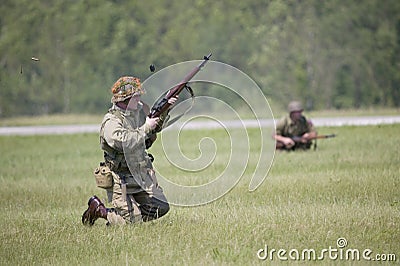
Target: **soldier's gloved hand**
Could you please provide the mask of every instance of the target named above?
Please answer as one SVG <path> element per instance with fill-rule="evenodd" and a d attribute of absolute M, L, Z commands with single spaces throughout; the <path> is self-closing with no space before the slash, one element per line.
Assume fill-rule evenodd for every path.
<path fill-rule="evenodd" d="M 178 99 L 179 97 L 177 94 L 175 97 L 171 97 L 168 101 L 168 102 L 170 105 L 174 105 Z"/>
<path fill-rule="evenodd" d="M 307 143 L 309 141 L 310 135 L 309 133 L 306 133 L 302 135 L 301 142 L 303 143 Z"/>
<path fill-rule="evenodd" d="M 290 138 L 284 138 L 282 141 L 287 148 L 290 148 L 294 146 L 295 144 L 295 142 Z"/>
<path fill-rule="evenodd" d="M 154 128 L 154 132 L 158 133 L 159 132 L 163 129 L 164 123 L 168 123 L 166 122 L 168 121 L 170 117 L 169 114 L 165 113 L 164 113 L 158 118 L 160 118 L 155 129 Z"/>
<path fill-rule="evenodd" d="M 154 130 L 157 126 L 160 119 L 158 117 L 154 118 L 153 118 L 146 117 L 146 122 L 145 122 L 147 127 L 151 130 Z"/>

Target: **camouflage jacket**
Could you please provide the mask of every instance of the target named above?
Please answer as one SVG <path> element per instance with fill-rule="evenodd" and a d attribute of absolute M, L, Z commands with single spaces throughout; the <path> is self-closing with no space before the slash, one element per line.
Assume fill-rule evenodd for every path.
<path fill-rule="evenodd" d="M 299 121 L 295 122 L 291 119 L 289 115 L 287 115 L 278 122 L 276 126 L 276 134 L 279 135 L 286 137 L 292 137 L 301 136 L 306 133 L 310 132 L 315 131 L 315 129 L 311 121 L 306 119 L 303 115 Z"/>
<path fill-rule="evenodd" d="M 101 147 L 104 152 L 104 158 L 106 163 L 110 168 L 113 171 L 117 173 L 127 173 L 138 170 L 138 171 L 145 166 L 147 167 L 151 167 L 150 159 L 145 148 L 145 139 L 150 130 L 145 123 L 146 119 L 146 115 L 140 103 L 137 110 L 130 111 L 126 111 L 114 105 L 110 108 L 108 112 L 104 117 L 101 125 L 100 134 L 100 143 Z"/>

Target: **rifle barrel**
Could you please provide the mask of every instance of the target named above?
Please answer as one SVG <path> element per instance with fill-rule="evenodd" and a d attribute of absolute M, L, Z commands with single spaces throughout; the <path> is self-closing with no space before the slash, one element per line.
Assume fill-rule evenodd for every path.
<path fill-rule="evenodd" d="M 324 139 L 329 138 L 336 137 L 336 134 L 331 134 L 327 135 L 318 135 L 315 137 L 307 139 L 310 141 L 316 139 Z M 302 141 L 302 137 L 300 136 L 296 136 L 292 137 L 292 140 L 296 142 L 300 142 Z"/>
<path fill-rule="evenodd" d="M 336 137 L 336 134 L 331 134 L 327 135 L 318 135 L 314 138 L 316 139 L 318 139 L 329 138 Z"/>
<path fill-rule="evenodd" d="M 187 85 L 187 84 L 201 69 L 207 62 L 211 56 L 213 54 L 211 53 L 210 53 L 206 56 L 204 56 L 204 60 L 197 66 L 192 69 L 182 80 L 181 82 L 168 91 L 164 98 L 162 99 L 161 100 L 161 105 L 160 103 L 156 103 L 152 108 L 151 113 L 150 111 L 149 117 L 152 118 L 156 117 L 160 115 L 164 112 L 167 111 L 170 106 L 170 105 L 167 101 L 174 96 L 178 95 Z"/>

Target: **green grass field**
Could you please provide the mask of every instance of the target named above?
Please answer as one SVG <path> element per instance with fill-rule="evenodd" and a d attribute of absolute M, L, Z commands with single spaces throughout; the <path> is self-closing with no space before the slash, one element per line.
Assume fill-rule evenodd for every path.
<path fill-rule="evenodd" d="M 277 253 L 279 249 L 286 250 L 281 256 L 293 262 L 297 249 L 300 253 L 299 263 L 309 264 L 310 260 L 301 260 L 301 250 L 314 249 L 318 255 L 325 254 L 316 264 L 348 263 L 343 254 L 349 249 L 362 251 L 370 249 L 369 257 L 375 259 L 377 254 L 387 260 L 400 259 L 400 150 L 400 125 L 319 128 L 321 134 L 338 133 L 337 138 L 318 141 L 317 151 L 289 153 L 281 151 L 275 155 L 274 163 L 266 180 L 255 192 L 248 192 L 248 182 L 255 165 L 252 160 L 243 178 L 235 188 L 222 198 L 209 204 L 196 207 L 172 207 L 166 216 L 153 222 L 124 226 L 106 227 L 103 219 L 90 228 L 81 225 L 81 214 L 86 209 L 88 198 L 95 193 L 103 199 L 106 195 L 101 189 L 96 188 L 92 171 L 102 159 L 97 134 L 85 134 L 54 136 L 0 136 L 0 188 L 1 232 L 0 265 L 238 265 L 256 265 L 262 263 L 272 263 L 269 256 L 264 262 L 257 257 L 265 253 L 265 247 L 277 250 L 272 254 L 273 262 L 282 262 Z M 191 144 L 205 134 L 216 139 L 224 137 L 219 131 L 193 131 L 181 144 Z M 161 157 L 161 147 L 158 142 L 151 152 L 156 155 L 156 168 L 168 172 L 168 162 Z M 342 258 L 332 259 L 322 250 L 331 248 L 343 251 Z M 341 249 L 336 246 L 338 238 L 346 238 L 348 245 Z M 220 148 L 218 152 L 229 153 L 229 148 Z M 360 257 L 360 265 L 367 262 Z"/>

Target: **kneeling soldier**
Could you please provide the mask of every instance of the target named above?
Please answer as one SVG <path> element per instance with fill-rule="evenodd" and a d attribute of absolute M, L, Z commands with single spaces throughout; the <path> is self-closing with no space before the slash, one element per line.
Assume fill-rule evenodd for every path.
<path fill-rule="evenodd" d="M 162 217 L 169 211 L 169 205 L 161 187 L 158 185 L 152 164 L 152 156 L 147 153 L 145 141 L 156 139 L 155 129 L 161 121 L 157 118 L 148 118 L 149 107 L 140 101 L 140 97 L 144 92 L 139 79 L 134 77 L 121 77 L 113 86 L 111 90 L 113 94 L 111 101 L 113 105 L 103 119 L 100 131 L 100 141 L 101 147 L 104 152 L 104 162 L 98 172 L 106 173 L 110 179 L 109 184 L 104 186 L 107 190 L 109 198 L 114 208 L 106 208 L 97 196 L 92 196 L 88 202 L 88 208 L 82 215 L 82 224 L 93 225 L 98 218 L 106 219 L 109 224 L 121 224 L 148 221 Z M 169 103 L 174 104 L 177 98 L 170 98 Z"/>

